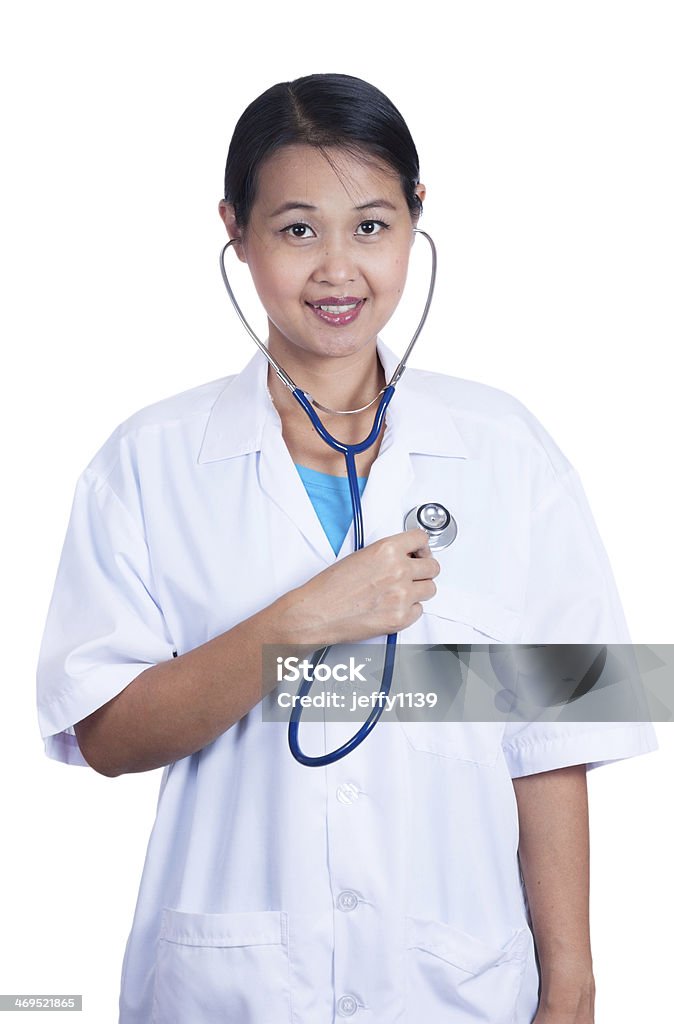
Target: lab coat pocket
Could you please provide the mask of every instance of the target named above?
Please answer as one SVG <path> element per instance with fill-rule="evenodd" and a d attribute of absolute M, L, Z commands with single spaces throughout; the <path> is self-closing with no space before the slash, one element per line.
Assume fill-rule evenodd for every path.
<path fill-rule="evenodd" d="M 511 1024 L 515 1014 L 530 942 L 530 933 L 527 927 L 516 930 L 503 948 L 490 945 L 445 923 L 427 919 L 408 917 L 406 921 L 406 940 L 408 962 L 406 1019 L 411 1023 L 444 1024 L 450 1019 L 455 1024 Z"/>
<path fill-rule="evenodd" d="M 424 624 L 429 642 L 437 644 L 469 644 L 488 645 L 496 643 L 517 643 L 521 633 L 521 614 L 496 597 L 472 592 L 464 588 L 437 579 L 437 594 L 423 605 L 424 613 L 419 622 Z"/>
<path fill-rule="evenodd" d="M 287 914 L 276 911 L 245 912 L 222 914 L 195 914 L 167 908 L 163 912 L 156 959 L 152 1024 L 211 1024 L 216 1020 L 235 1021 L 239 1024 L 280 1024 L 291 1021 Z"/>
<path fill-rule="evenodd" d="M 496 692 L 489 675 L 482 679 L 483 669 L 489 669 L 488 646 L 514 641 L 520 633 L 520 615 L 497 601 L 445 583 L 439 584 L 436 596 L 424 604 L 424 614 L 417 624 L 422 628 L 415 634 L 406 636 L 406 642 L 425 645 L 426 649 L 414 647 L 402 663 L 407 676 L 400 683 L 403 690 L 435 695 L 434 707 L 427 702 L 415 719 L 412 713 L 399 714 L 400 722 L 410 746 L 415 750 L 480 765 L 493 766 L 499 756 L 504 722 L 492 721 Z M 469 645 L 478 645 L 480 650 L 471 653 Z"/>
<path fill-rule="evenodd" d="M 423 753 L 432 754 L 449 761 L 460 761 L 469 764 L 490 767 L 495 765 L 501 751 L 501 745 L 505 724 L 497 722 L 410 722 L 401 720 L 400 723 L 410 747 L 414 750 Z"/>

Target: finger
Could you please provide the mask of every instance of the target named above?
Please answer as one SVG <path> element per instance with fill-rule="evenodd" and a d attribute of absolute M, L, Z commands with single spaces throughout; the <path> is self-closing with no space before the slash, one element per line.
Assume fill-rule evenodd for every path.
<path fill-rule="evenodd" d="M 439 575 L 441 568 L 440 563 L 431 555 L 429 550 L 428 556 L 412 559 L 412 580 L 432 580 Z"/>
<path fill-rule="evenodd" d="M 432 579 L 418 581 L 415 587 L 415 601 L 424 601 L 431 600 L 437 594 L 437 586 Z"/>
<path fill-rule="evenodd" d="M 422 551 L 428 547 L 428 535 L 426 531 L 419 527 L 402 533 L 399 536 L 405 552 L 410 555 L 414 555 L 418 551 Z"/>
<path fill-rule="evenodd" d="M 439 563 L 431 556 L 412 560 L 412 581 L 434 580 L 439 575 L 440 569 Z"/>

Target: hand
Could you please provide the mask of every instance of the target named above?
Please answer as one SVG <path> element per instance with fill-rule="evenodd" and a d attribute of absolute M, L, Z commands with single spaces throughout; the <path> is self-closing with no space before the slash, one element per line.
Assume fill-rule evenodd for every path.
<path fill-rule="evenodd" d="M 284 624 L 290 642 L 319 646 L 367 639 L 400 631 L 416 622 L 423 613 L 421 602 L 432 598 L 438 591 L 433 579 L 440 573 L 440 565 L 431 553 L 426 532 L 420 528 L 384 538 L 342 559 L 282 598 Z"/>
<path fill-rule="evenodd" d="M 594 1024 L 595 988 L 591 967 L 588 971 L 576 977 L 569 975 L 568 979 L 560 984 L 559 978 L 556 979 L 556 985 L 554 993 L 544 991 L 535 1017 L 531 1024 Z"/>

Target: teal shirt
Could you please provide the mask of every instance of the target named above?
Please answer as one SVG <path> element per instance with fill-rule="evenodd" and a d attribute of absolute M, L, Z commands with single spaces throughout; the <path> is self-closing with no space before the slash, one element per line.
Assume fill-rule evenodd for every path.
<path fill-rule="evenodd" d="M 338 554 L 347 533 L 353 522 L 353 516 L 348 478 L 330 475 L 295 464 L 312 504 L 336 555 Z M 359 492 L 362 496 L 368 477 L 358 477 Z"/>

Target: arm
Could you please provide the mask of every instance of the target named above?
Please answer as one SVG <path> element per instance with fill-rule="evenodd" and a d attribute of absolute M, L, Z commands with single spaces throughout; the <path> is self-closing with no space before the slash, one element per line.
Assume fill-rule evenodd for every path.
<path fill-rule="evenodd" d="M 437 589 L 432 581 L 440 568 L 426 544 L 427 535 L 420 529 L 386 538 L 342 559 L 304 584 L 215 638 L 178 657 L 147 668 L 113 698 L 74 726 L 83 758 L 100 773 L 110 777 L 157 768 L 187 756 L 209 744 L 237 722 L 276 686 L 276 679 L 263 679 L 262 648 L 264 644 L 320 647 L 329 644 L 366 639 L 395 632 L 416 621 L 422 613 L 421 601 L 431 598 Z"/>
<path fill-rule="evenodd" d="M 291 637 L 283 628 L 283 602 L 277 602 L 210 641 L 179 657 L 155 665 L 143 671 L 114 698 L 74 726 L 83 757 L 99 772 L 109 777 L 161 767 L 201 749 L 239 720 L 276 685 L 276 680 L 264 681 L 262 674 L 262 644 L 291 644 Z"/>
<path fill-rule="evenodd" d="M 519 856 L 541 968 L 541 998 L 534 1024 L 593 1024 L 595 992 L 589 929 L 589 834 L 586 771 L 584 764 L 512 779 L 518 806 L 520 833 Z"/>

